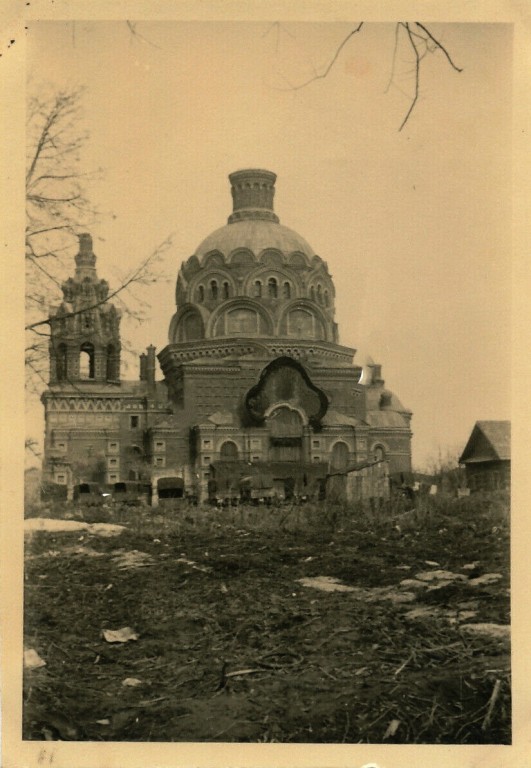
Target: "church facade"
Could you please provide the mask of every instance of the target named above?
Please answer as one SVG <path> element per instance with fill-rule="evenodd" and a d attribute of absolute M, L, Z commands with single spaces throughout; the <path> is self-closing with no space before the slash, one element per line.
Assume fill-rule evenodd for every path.
<path fill-rule="evenodd" d="M 411 471 L 411 414 L 385 386 L 379 365 L 372 365 L 369 380 L 360 381 L 362 368 L 353 362 L 355 350 L 341 345 L 335 317 L 335 288 L 326 264 L 300 235 L 281 224 L 273 206 L 276 176 L 269 171 L 252 169 L 230 174 L 233 209 L 226 225 L 212 232 L 180 267 L 176 287 L 176 310 L 170 322 L 168 343 L 157 356 L 164 380 L 157 380 L 155 347 L 141 355 L 139 381 L 123 381 L 120 376 L 120 316 L 108 298 L 108 284 L 98 278 L 90 235 L 81 235 L 75 275 L 63 285 L 64 300 L 51 315 L 50 384 L 43 396 L 46 422 L 44 474 L 54 483 L 150 481 L 155 495 L 166 479 L 174 478 L 184 494 L 200 498 L 234 496 L 244 480 L 266 487 L 279 496 L 316 490 L 328 475 L 366 462 L 386 460 L 391 473 Z"/>

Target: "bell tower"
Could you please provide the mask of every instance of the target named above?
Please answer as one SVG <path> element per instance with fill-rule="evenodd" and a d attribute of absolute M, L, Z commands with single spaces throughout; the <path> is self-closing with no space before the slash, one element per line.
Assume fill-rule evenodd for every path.
<path fill-rule="evenodd" d="M 75 258 L 76 267 L 74 278 L 70 277 L 62 286 L 63 301 L 50 317 L 51 338 L 50 343 L 50 384 L 89 382 L 118 384 L 120 380 L 120 313 L 113 304 L 107 301 L 109 287 L 107 281 L 98 279 L 91 235 L 85 232 L 79 235 L 79 251 Z"/>

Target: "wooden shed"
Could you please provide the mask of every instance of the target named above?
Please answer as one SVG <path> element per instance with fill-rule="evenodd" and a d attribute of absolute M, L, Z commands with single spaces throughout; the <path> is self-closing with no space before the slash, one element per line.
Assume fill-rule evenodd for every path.
<path fill-rule="evenodd" d="M 510 421 L 477 421 L 474 427 L 459 461 L 465 468 L 467 484 L 471 491 L 506 489 L 510 487 L 510 465 L 511 461 L 510 450 L 511 428 Z"/>

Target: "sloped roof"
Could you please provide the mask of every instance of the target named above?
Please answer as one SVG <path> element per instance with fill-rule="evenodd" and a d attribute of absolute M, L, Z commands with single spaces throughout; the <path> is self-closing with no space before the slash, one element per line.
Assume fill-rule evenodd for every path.
<path fill-rule="evenodd" d="M 361 422 L 357 419 L 340 412 L 340 411 L 332 409 L 328 409 L 325 415 L 322 419 L 322 424 L 325 426 L 358 426 Z"/>
<path fill-rule="evenodd" d="M 484 420 L 476 422 L 465 448 L 459 460 L 460 463 L 502 460 L 510 460 L 510 451 L 511 425 L 510 421 L 497 421 Z"/>
<path fill-rule="evenodd" d="M 182 415 L 179 413 L 175 414 L 171 414 L 166 416 L 163 416 L 156 421 L 151 428 L 152 433 L 158 429 L 179 428 L 182 424 Z"/>
<path fill-rule="evenodd" d="M 408 427 L 409 424 L 405 416 L 398 412 L 391 410 L 371 410 L 367 412 L 366 420 L 371 427 L 397 427 L 401 428 Z"/>
<path fill-rule="evenodd" d="M 235 419 L 233 413 L 227 410 L 220 410 L 208 416 L 207 420 L 219 426 L 231 426 L 235 425 Z"/>

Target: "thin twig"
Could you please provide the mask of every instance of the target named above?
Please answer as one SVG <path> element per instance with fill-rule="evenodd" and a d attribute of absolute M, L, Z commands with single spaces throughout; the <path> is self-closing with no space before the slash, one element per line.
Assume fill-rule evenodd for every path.
<path fill-rule="evenodd" d="M 481 728 L 484 732 L 488 727 L 490 723 L 495 704 L 500 692 L 501 686 L 501 679 L 496 679 L 494 686 L 489 702 L 487 712 L 484 719 Z"/>
<path fill-rule="evenodd" d="M 153 47 L 160 49 L 160 47 L 145 37 L 137 31 L 137 22 L 132 22 L 126 19 L 126 23 L 132 36 L 136 37 L 141 40 L 147 43 Z"/>
<path fill-rule="evenodd" d="M 463 72 L 463 69 L 456 66 L 452 60 L 447 50 L 430 32 L 425 26 L 418 22 L 415 22 L 417 26 L 421 28 L 428 36 L 432 41 L 445 55 L 452 68 L 458 72 Z"/>
<path fill-rule="evenodd" d="M 413 658 L 414 656 L 414 652 L 412 652 L 409 656 L 400 666 L 394 673 L 394 676 L 398 676 Z"/>
<path fill-rule="evenodd" d="M 389 81 L 384 93 L 388 93 L 391 85 L 393 83 L 398 45 L 398 35 L 400 28 L 402 25 L 399 21 L 395 26 L 395 41 L 392 61 L 392 65 L 390 77 Z"/>
<path fill-rule="evenodd" d="M 345 743 L 347 738 L 348 733 L 350 726 L 350 719 L 348 709 L 345 711 L 346 717 L 345 727 L 342 739 L 342 743 Z"/>
<path fill-rule="evenodd" d="M 400 132 L 407 122 L 417 102 L 419 94 L 420 61 L 420 56 L 417 47 L 415 43 L 408 23 L 406 21 L 405 27 L 412 47 L 415 53 L 416 60 L 415 75 L 415 92 L 413 100 L 399 129 Z"/>
<path fill-rule="evenodd" d="M 296 86 L 292 86 L 289 90 L 298 90 L 303 88 L 317 80 L 326 78 L 332 68 L 337 60 L 341 52 L 351 37 L 360 31 L 364 23 L 365 22 L 360 22 L 358 26 L 347 35 L 337 48 L 335 53 L 325 70 L 321 73 L 317 73 L 313 77 L 302 83 Z"/>
<path fill-rule="evenodd" d="M 50 324 L 52 320 L 64 319 L 85 313 L 100 306 L 108 303 L 131 285 L 140 283 L 148 278 L 147 268 L 171 245 L 171 237 L 168 237 L 164 242 L 155 249 L 127 278 L 119 287 L 103 299 L 93 304 L 84 307 L 79 310 L 63 314 L 58 318 L 48 318 L 25 326 L 25 330 L 33 330 L 37 327 Z"/>

